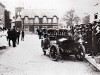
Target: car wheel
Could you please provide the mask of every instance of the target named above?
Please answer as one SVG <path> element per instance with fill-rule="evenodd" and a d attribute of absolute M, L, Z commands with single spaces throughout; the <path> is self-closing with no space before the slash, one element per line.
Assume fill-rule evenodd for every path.
<path fill-rule="evenodd" d="M 75 56 L 77 60 L 83 61 L 83 60 L 85 57 L 85 48 L 81 43 L 76 49 L 75 47 L 76 51 Z"/>
<path fill-rule="evenodd" d="M 54 46 L 53 45 L 50 49 L 50 55 L 49 53 L 51 60 L 56 61 L 57 61 L 59 56 L 58 53 L 57 48 Z"/>

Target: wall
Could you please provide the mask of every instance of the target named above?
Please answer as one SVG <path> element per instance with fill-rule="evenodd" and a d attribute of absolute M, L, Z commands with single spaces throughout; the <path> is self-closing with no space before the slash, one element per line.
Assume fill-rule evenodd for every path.
<path fill-rule="evenodd" d="M 92 23 L 94 21 L 99 21 L 100 19 L 100 4 L 98 4 L 98 5 L 93 7 L 90 14 L 90 23 Z M 95 14 L 98 13 L 98 19 L 94 19 L 94 14 Z"/>
<path fill-rule="evenodd" d="M 5 8 L 0 2 L 0 20 L 1 18 L 0 24 L 4 26 L 5 28 L 5 21 L 4 23 L 5 19 L 5 15 L 4 14 Z"/>

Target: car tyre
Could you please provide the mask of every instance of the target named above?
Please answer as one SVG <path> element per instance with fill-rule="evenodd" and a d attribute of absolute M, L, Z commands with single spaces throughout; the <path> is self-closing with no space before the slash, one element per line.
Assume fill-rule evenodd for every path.
<path fill-rule="evenodd" d="M 56 61 L 57 61 L 59 56 L 57 48 L 54 46 L 53 45 L 50 49 L 50 53 L 49 53 L 51 60 Z"/>
<path fill-rule="evenodd" d="M 78 47 L 77 49 L 76 47 L 76 51 L 75 56 L 77 60 L 83 61 L 83 60 L 85 57 L 85 48 L 81 43 Z"/>

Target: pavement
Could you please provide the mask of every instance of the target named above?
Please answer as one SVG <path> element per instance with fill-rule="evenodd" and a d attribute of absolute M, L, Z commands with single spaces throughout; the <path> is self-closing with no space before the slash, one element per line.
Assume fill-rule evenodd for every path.
<path fill-rule="evenodd" d="M 92 67 L 93 68 L 97 71 L 99 71 L 100 73 L 100 57 L 96 57 L 92 58 L 90 55 L 89 57 L 87 53 L 85 58 L 87 62 L 88 60 L 89 63 Z M 99 63 L 97 63 L 95 59 L 98 58 L 99 58 L 99 62 L 98 60 Z"/>

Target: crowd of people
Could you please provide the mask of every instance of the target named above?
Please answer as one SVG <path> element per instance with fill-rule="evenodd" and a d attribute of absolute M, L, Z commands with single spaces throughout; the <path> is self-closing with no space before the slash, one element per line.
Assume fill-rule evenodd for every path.
<path fill-rule="evenodd" d="M 91 23 L 90 23 L 86 25 L 84 24 L 80 25 L 80 27 L 77 27 L 77 25 L 74 29 L 74 34 L 75 32 L 81 34 L 82 37 L 84 41 L 84 45 L 86 50 L 86 53 L 90 55 L 88 56 L 92 56 L 93 57 L 99 54 L 100 54 L 100 22 L 93 21 L 95 22 Z"/>
<path fill-rule="evenodd" d="M 11 28 L 7 29 L 2 29 L 1 33 L 2 31 L 3 33 L 3 35 L 0 35 L 3 36 L 4 35 L 6 37 L 3 37 L 7 40 L 1 40 L 3 41 L 7 41 L 7 44 L 10 46 L 17 47 L 15 46 L 19 44 L 20 37 L 21 35 L 21 40 L 24 41 L 24 37 L 25 33 L 24 35 L 24 30 L 20 30 L 20 29 L 15 27 L 14 25 L 12 29 Z M 4 33 L 5 31 L 5 35 Z M 3 43 L 2 41 L 1 43 Z"/>
<path fill-rule="evenodd" d="M 98 54 L 100 54 L 100 22 L 93 21 L 95 22 L 92 23 L 84 24 L 72 26 L 69 27 L 71 28 L 67 30 L 70 30 L 68 31 L 72 33 L 73 37 L 77 39 L 79 37 L 81 37 L 83 39 L 84 43 L 83 43 L 85 47 L 87 55 L 88 53 L 90 57 L 91 55 L 93 57 L 97 55 Z M 43 33 L 42 29 L 37 29 L 38 34 L 39 36 L 39 40 L 43 34 Z"/>
<path fill-rule="evenodd" d="M 11 46 L 11 40 L 14 48 L 15 46 L 16 48 L 16 44 L 19 44 L 20 33 L 21 35 L 21 40 L 24 41 L 24 37 L 25 33 L 24 35 L 24 30 L 20 31 L 20 29 L 15 27 L 14 25 L 13 28 L 14 29 L 8 29 L 7 34 L 8 34 L 7 39 L 9 43 L 9 46 Z"/>

